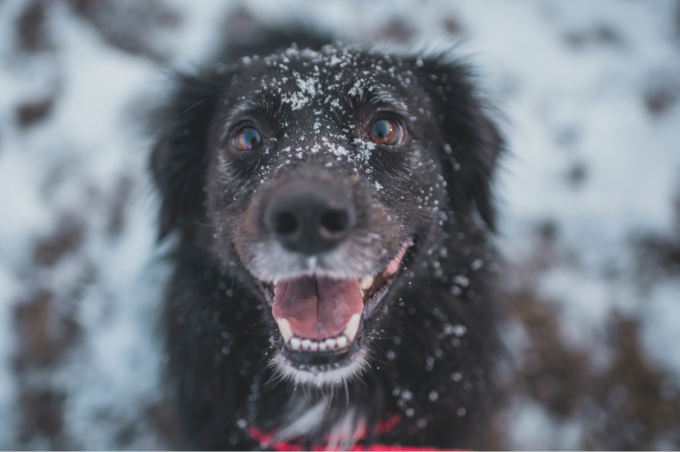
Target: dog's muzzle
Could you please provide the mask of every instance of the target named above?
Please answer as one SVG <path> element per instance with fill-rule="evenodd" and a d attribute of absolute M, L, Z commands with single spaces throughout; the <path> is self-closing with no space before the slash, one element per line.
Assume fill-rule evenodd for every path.
<path fill-rule="evenodd" d="M 352 363 L 352 358 L 362 350 L 363 322 L 375 313 L 380 302 L 395 279 L 409 242 L 407 242 L 381 271 L 357 277 L 339 278 L 311 270 L 267 283 L 260 281 L 260 286 L 269 302 L 282 339 L 281 355 L 286 365 L 298 370 L 316 373 L 336 370 Z M 286 251 L 306 259 L 317 259 L 331 253 L 350 237 L 357 224 L 357 209 L 349 194 L 341 187 L 329 181 L 293 180 L 280 185 L 263 206 L 264 224 L 270 237 L 274 238 Z"/>

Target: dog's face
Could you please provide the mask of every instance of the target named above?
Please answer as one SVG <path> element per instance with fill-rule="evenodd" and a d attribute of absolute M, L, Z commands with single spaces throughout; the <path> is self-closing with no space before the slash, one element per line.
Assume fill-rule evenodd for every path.
<path fill-rule="evenodd" d="M 271 326 L 272 342 L 277 349 L 273 362 L 281 373 L 297 381 L 319 385 L 335 384 L 359 374 L 371 358 L 371 339 L 379 336 L 381 322 L 400 289 L 408 290 L 408 280 L 414 277 L 416 258 L 433 253 L 455 228 L 456 211 L 465 217 L 474 206 L 489 223 L 488 177 L 495 155 L 483 144 L 487 131 L 497 142 L 497 137 L 479 111 L 462 68 L 436 61 L 397 58 L 350 48 L 327 46 L 318 52 L 293 48 L 264 58 L 247 59 L 223 70 L 226 74 L 214 80 L 210 98 L 198 100 L 208 104 L 201 131 L 191 124 L 184 135 L 205 134 L 203 162 L 194 164 L 204 172 L 204 187 L 184 187 L 184 194 L 189 190 L 205 192 L 212 231 L 212 244 L 225 269 L 245 268 L 265 306 L 263 314 Z"/>

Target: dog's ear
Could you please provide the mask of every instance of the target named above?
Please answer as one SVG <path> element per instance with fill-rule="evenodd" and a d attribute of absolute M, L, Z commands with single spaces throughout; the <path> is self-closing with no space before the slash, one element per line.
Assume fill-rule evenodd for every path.
<path fill-rule="evenodd" d="M 491 190 L 491 179 L 498 155 L 503 150 L 503 140 L 496 127 L 486 114 L 472 82 L 472 76 L 468 67 L 462 62 L 447 61 L 444 56 L 425 59 L 417 59 L 414 63 L 416 76 L 430 97 L 434 107 L 434 117 L 438 123 L 441 140 L 440 156 L 452 210 L 470 215 L 474 208 L 492 231 L 495 227 L 495 210 Z"/>
<path fill-rule="evenodd" d="M 177 87 L 166 106 L 158 112 L 155 119 L 157 140 L 152 152 L 150 164 L 153 177 L 161 195 L 161 203 L 159 219 L 159 239 L 174 230 L 187 232 L 191 225 L 204 218 L 206 211 L 204 204 L 206 196 L 203 190 L 205 186 L 208 161 L 208 147 L 211 125 L 215 116 L 219 99 L 229 78 L 225 76 L 217 78 L 215 73 L 195 76 L 181 75 L 176 79 Z"/>

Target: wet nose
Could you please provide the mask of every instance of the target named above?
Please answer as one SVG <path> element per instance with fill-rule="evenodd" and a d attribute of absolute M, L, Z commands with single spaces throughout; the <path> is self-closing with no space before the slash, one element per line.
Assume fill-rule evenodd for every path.
<path fill-rule="evenodd" d="M 353 202 L 341 188 L 331 183 L 308 181 L 292 181 L 280 187 L 270 199 L 265 210 L 265 224 L 269 230 L 286 249 L 312 256 L 331 250 L 344 240 L 356 223 L 356 214 Z"/>

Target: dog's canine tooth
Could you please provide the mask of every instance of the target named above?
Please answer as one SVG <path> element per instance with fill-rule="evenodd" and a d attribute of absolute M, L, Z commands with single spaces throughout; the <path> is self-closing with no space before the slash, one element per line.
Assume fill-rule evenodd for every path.
<path fill-rule="evenodd" d="M 325 342 L 329 350 L 332 350 L 336 348 L 336 340 L 333 338 L 329 338 L 325 340 Z"/>
<path fill-rule="evenodd" d="M 337 348 L 341 349 L 346 347 L 347 343 L 348 343 L 348 339 L 346 336 L 342 335 L 337 338 Z"/>
<path fill-rule="evenodd" d="M 310 349 L 311 345 L 311 340 L 307 339 L 303 339 L 301 342 L 301 346 L 302 350 L 308 351 Z"/>
<path fill-rule="evenodd" d="M 310 350 L 311 352 L 315 352 L 318 350 L 319 344 L 317 341 L 312 341 L 310 345 Z"/>
<path fill-rule="evenodd" d="M 366 276 L 368 277 L 364 277 L 359 280 L 360 286 L 361 289 L 365 291 L 369 289 L 373 284 L 374 280 L 373 276 Z"/>
<path fill-rule="evenodd" d="M 285 318 L 276 319 L 277 324 L 282 337 L 283 337 L 285 343 L 289 342 L 293 336 L 293 333 L 289 321 Z"/>
<path fill-rule="evenodd" d="M 327 351 L 328 347 L 325 341 L 320 341 L 319 343 L 318 350 L 321 352 Z"/>
<path fill-rule="evenodd" d="M 301 346 L 301 341 L 299 338 L 295 337 L 292 337 L 290 341 L 290 345 L 293 350 L 299 350 Z"/>
<path fill-rule="evenodd" d="M 343 332 L 349 341 L 352 342 L 356 336 L 360 322 L 361 318 L 361 314 L 354 314 L 347 323 L 345 328 Z"/>

